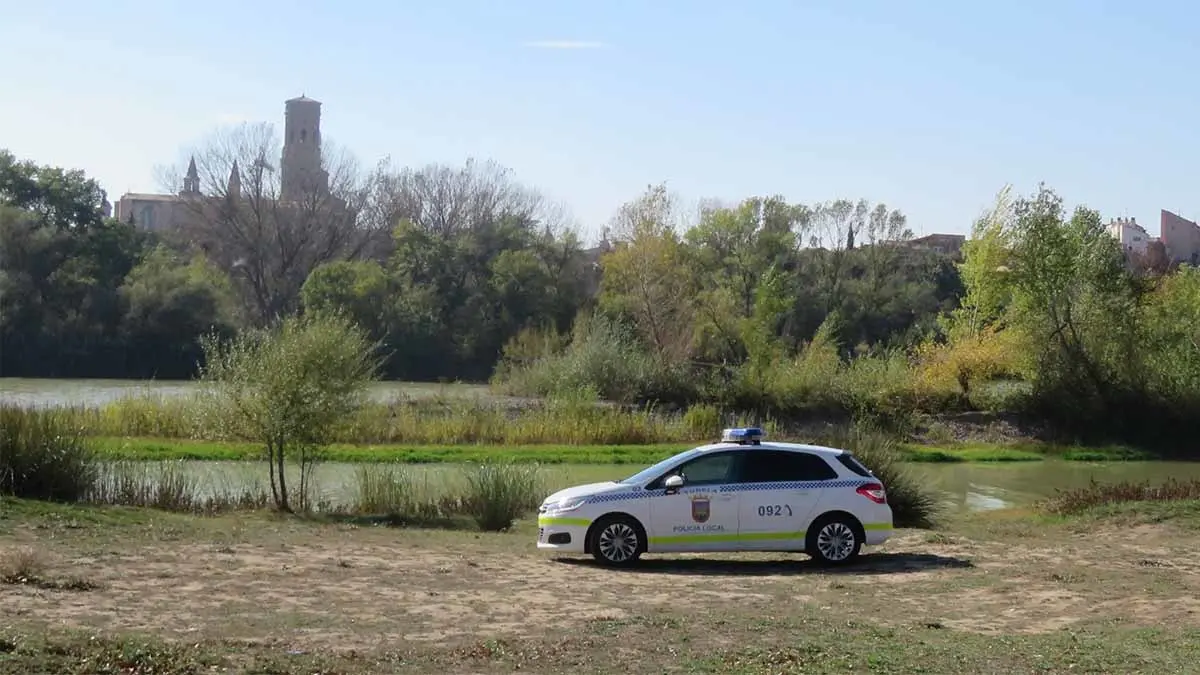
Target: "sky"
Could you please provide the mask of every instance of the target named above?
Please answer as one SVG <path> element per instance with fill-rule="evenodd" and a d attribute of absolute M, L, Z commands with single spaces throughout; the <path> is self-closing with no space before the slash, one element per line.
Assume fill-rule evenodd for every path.
<path fill-rule="evenodd" d="M 283 124 L 283 101 L 302 93 L 323 102 L 322 134 L 370 166 L 387 157 L 394 166 L 460 165 L 469 158 L 500 162 L 520 181 L 567 207 L 587 241 L 593 241 L 621 205 L 662 181 L 686 203 L 774 195 L 804 203 L 863 198 L 902 210 L 915 234 L 966 233 L 1006 184 L 1027 195 L 1044 181 L 1072 207 L 1084 203 L 1107 218 L 1134 217 L 1156 236 L 1160 208 L 1200 219 L 1200 38 L 1200 3 L 1096 0 L 1014 0 L 1007 3 L 859 0 L 852 2 L 657 0 L 599 2 L 523 0 L 354 1 L 0 0 L 0 38 L 7 60 L 0 107 L 0 147 L 41 163 L 83 169 L 100 181 L 114 202 L 123 192 L 162 192 L 155 167 L 186 161 L 186 152 L 222 125 L 250 121 Z"/>

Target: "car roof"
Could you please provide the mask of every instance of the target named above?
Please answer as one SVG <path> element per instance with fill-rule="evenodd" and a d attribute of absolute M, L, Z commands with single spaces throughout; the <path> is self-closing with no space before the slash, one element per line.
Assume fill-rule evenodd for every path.
<path fill-rule="evenodd" d="M 721 442 L 698 446 L 694 450 L 706 452 L 721 450 L 769 450 L 802 451 L 829 457 L 834 457 L 844 454 L 850 454 L 846 450 L 824 446 L 808 444 L 774 441 L 764 441 L 757 445 L 732 442 Z"/>

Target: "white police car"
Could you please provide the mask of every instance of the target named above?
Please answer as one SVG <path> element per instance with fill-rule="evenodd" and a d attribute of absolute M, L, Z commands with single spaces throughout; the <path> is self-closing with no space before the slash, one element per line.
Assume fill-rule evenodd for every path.
<path fill-rule="evenodd" d="M 764 551 L 805 552 L 822 564 L 841 564 L 856 558 L 863 545 L 880 545 L 892 535 L 893 520 L 883 484 L 848 451 L 812 445 L 764 441 L 759 428 L 725 429 L 721 442 L 686 450 L 624 479 L 569 488 L 550 495 L 538 509 L 538 549 L 560 552 L 590 554 L 603 564 L 618 566 L 632 564 L 644 553 L 675 552 Z"/>

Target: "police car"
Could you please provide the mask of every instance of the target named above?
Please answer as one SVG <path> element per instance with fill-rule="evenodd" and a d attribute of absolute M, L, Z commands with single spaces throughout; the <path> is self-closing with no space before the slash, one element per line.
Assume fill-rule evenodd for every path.
<path fill-rule="evenodd" d="M 590 554 L 603 565 L 623 566 L 635 563 L 643 553 L 742 551 L 804 552 L 822 564 L 843 564 L 857 557 L 863 545 L 880 545 L 892 535 L 893 519 L 883 483 L 848 451 L 813 445 L 767 441 L 759 428 L 724 429 L 721 442 L 686 450 L 624 479 L 567 488 L 548 496 L 538 509 L 538 549 L 571 554 Z"/>

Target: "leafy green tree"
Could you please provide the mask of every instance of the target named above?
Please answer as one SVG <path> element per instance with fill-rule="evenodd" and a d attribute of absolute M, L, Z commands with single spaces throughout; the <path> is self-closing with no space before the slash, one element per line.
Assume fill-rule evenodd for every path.
<path fill-rule="evenodd" d="M 161 244 L 153 249 L 140 264 L 131 270 L 119 290 L 124 306 L 122 330 L 128 348 L 139 355 L 148 368 L 139 375 L 184 379 L 194 374 L 203 354 L 200 337 L 208 332 L 230 337 L 242 322 L 237 295 L 227 276 L 203 257 L 197 256 L 188 261 Z"/>
<path fill-rule="evenodd" d="M 67 170 L 57 167 L 37 164 L 31 160 L 19 160 L 8 150 L 0 149 L 0 203 L 34 213 L 41 225 L 60 230 L 83 229 L 100 225 L 106 217 L 106 193 L 95 180 L 90 178 L 81 170 Z"/>
<path fill-rule="evenodd" d="M 667 362 L 679 362 L 690 355 L 693 316 L 692 295 L 693 281 L 683 242 L 677 232 L 675 206 L 664 185 L 652 186 L 638 199 L 623 206 L 618 215 L 615 229 L 620 239 L 614 251 L 604 255 L 601 261 L 603 273 L 599 306 L 605 310 L 630 317 L 644 342 L 655 356 Z"/>
<path fill-rule="evenodd" d="M 247 330 L 228 341 L 211 335 L 204 337 L 205 366 L 201 369 L 204 397 L 237 436 L 264 445 L 274 501 L 278 509 L 291 512 L 295 501 L 300 510 L 308 509 L 311 466 L 318 451 L 329 443 L 363 403 L 370 383 L 376 379 L 380 362 L 366 333 L 344 317 L 325 314 L 287 317 L 272 328 Z M 299 465 L 300 483 L 296 500 L 290 498 L 285 468 L 288 458 Z"/>
<path fill-rule="evenodd" d="M 118 288 L 125 276 L 140 259 L 149 235 L 104 216 L 104 192 L 81 171 L 71 171 L 15 160 L 10 153 L 0 151 L 0 315 L 5 319 L 0 327 L 0 373 L 15 375 L 86 376 L 123 374 L 128 358 L 118 330 L 122 313 Z"/>
<path fill-rule="evenodd" d="M 1057 397 L 1068 393 L 1091 413 L 1112 409 L 1117 402 L 1115 389 L 1128 374 L 1125 367 L 1137 359 L 1134 318 L 1136 307 L 1135 290 L 1117 241 L 1107 233 L 1097 212 L 1079 206 L 1070 219 L 1063 218 L 1061 198 L 1043 186 L 1033 198 L 1016 201 L 1011 268 L 1012 310 L 1014 318 L 1035 343 L 1045 347 L 1038 357 L 1037 386 Z"/>
<path fill-rule="evenodd" d="M 561 216 L 534 191 L 516 182 L 508 171 L 495 164 L 469 162 L 460 169 L 437 165 L 402 172 L 389 179 L 385 201 L 396 224 L 387 270 L 408 316 L 432 323 L 428 344 L 437 352 L 409 362 L 407 371 L 424 377 L 449 374 L 481 379 L 488 377 L 505 343 L 524 328 L 548 322 L 565 330 L 584 301 L 585 276 L 578 243 Z"/>

